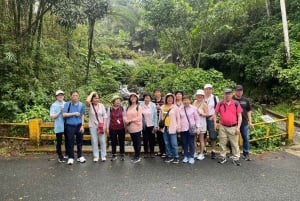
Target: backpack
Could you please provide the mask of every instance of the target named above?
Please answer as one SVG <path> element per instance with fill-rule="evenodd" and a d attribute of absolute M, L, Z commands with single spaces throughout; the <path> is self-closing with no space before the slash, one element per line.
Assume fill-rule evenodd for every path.
<path fill-rule="evenodd" d="M 221 102 L 220 100 L 219 108 L 223 105 L 226 112 L 226 106 L 225 108 L 224 100 L 222 100 Z M 239 104 L 239 102 L 238 101 L 234 100 L 236 109 L 237 112 L 237 108 Z"/>
<path fill-rule="evenodd" d="M 217 102 L 216 96 L 214 95 L 213 94 L 214 102 L 214 108 L 216 108 Z"/>

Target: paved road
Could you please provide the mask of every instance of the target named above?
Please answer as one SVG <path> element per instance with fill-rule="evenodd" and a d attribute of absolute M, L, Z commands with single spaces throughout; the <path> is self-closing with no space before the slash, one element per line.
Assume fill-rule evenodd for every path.
<path fill-rule="evenodd" d="M 254 157 L 250 162 L 243 161 L 242 166 L 238 167 L 230 163 L 222 165 L 211 159 L 206 159 L 193 165 L 181 164 L 176 165 L 163 163 L 160 158 L 150 159 L 143 159 L 140 164 L 131 164 L 128 157 L 126 161 L 105 162 L 93 163 L 89 154 L 88 161 L 84 164 L 76 163 L 72 166 L 61 164 L 54 160 L 54 155 L 46 155 L 9 159 L 0 159 L 0 201 L 20 200 L 29 201 L 36 201 L 40 200 L 47 201 L 108 201 L 112 200 L 145 201 L 153 200 L 158 201 L 195 200 L 200 201 L 229 200 L 233 201 L 237 200 L 258 201 L 273 200 L 277 201 L 300 200 L 300 158 L 284 152 L 268 152 Z"/>

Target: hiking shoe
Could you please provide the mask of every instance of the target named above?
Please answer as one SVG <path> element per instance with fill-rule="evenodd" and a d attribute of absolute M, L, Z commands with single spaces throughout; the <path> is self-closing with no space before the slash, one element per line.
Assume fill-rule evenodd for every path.
<path fill-rule="evenodd" d="M 197 158 L 199 160 L 204 160 L 205 158 L 204 154 L 199 154 Z"/>
<path fill-rule="evenodd" d="M 132 163 L 137 163 L 141 162 L 141 158 L 139 156 L 138 158 L 134 158 L 132 161 Z"/>
<path fill-rule="evenodd" d="M 198 156 L 199 155 L 195 152 L 194 154 L 194 158 L 197 158 Z"/>
<path fill-rule="evenodd" d="M 184 163 L 187 163 L 189 161 L 188 157 L 183 157 L 185 158 L 181 161 Z"/>
<path fill-rule="evenodd" d="M 174 159 L 173 159 L 172 163 L 175 164 L 179 164 L 179 160 L 180 159 L 176 158 Z"/>
<path fill-rule="evenodd" d="M 244 158 L 244 160 L 249 161 L 251 161 L 251 159 L 249 155 L 245 155 Z"/>
<path fill-rule="evenodd" d="M 95 158 L 94 157 L 93 162 L 95 162 L 95 163 L 99 161 L 99 158 Z"/>
<path fill-rule="evenodd" d="M 69 158 L 67 162 L 68 165 L 73 165 L 74 161 L 74 159 L 73 158 Z"/>
<path fill-rule="evenodd" d="M 241 164 L 239 160 L 233 160 L 232 163 L 237 166 L 241 166 Z"/>
<path fill-rule="evenodd" d="M 227 154 L 226 153 L 226 157 L 232 159 L 233 157 L 233 153 L 231 152 Z"/>
<path fill-rule="evenodd" d="M 226 158 L 220 158 L 218 161 L 218 163 L 223 164 L 227 162 Z"/>
<path fill-rule="evenodd" d="M 78 158 L 77 157 L 77 161 L 81 163 L 85 163 L 86 161 L 86 159 L 82 156 Z"/>
<path fill-rule="evenodd" d="M 174 161 L 174 158 L 170 158 L 168 156 L 165 160 L 166 163 L 170 163 Z"/>
<path fill-rule="evenodd" d="M 193 158 L 189 158 L 188 163 L 190 164 L 194 164 L 195 163 L 195 159 Z"/>
<path fill-rule="evenodd" d="M 106 157 L 101 157 L 101 161 L 104 162 L 106 161 Z"/>
<path fill-rule="evenodd" d="M 211 159 L 216 159 L 216 154 L 213 150 L 211 153 Z"/>
<path fill-rule="evenodd" d="M 117 156 L 115 155 L 113 155 L 111 159 L 111 161 L 113 161 L 117 160 Z"/>

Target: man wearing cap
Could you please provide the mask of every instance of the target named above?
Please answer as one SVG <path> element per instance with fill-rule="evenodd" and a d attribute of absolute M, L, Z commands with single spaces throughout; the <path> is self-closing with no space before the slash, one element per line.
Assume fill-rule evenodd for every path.
<path fill-rule="evenodd" d="M 64 99 L 64 92 L 61 90 L 57 90 L 55 94 L 56 100 L 51 106 L 50 109 L 50 116 L 53 120 L 54 118 L 54 131 L 56 135 L 56 152 L 58 156 L 58 162 L 65 162 L 65 160 L 62 154 L 61 148 L 62 142 L 62 137 L 64 134 L 65 140 L 65 149 L 67 153 L 67 140 L 66 135 L 64 131 L 64 127 L 63 110 L 65 102 Z"/>
<path fill-rule="evenodd" d="M 112 150 L 112 157 L 111 161 L 115 161 L 117 159 L 116 152 L 116 148 L 118 142 L 120 149 L 120 160 L 123 161 L 125 160 L 124 155 L 125 157 L 125 125 L 124 118 L 126 114 L 126 112 L 124 108 L 123 108 L 121 104 L 122 98 L 116 95 L 112 97 L 112 105 L 107 111 L 107 131 L 105 131 L 109 134 L 111 142 Z"/>
<path fill-rule="evenodd" d="M 238 141 L 239 137 L 241 124 L 242 120 L 242 109 L 239 103 L 232 99 L 232 89 L 228 88 L 224 90 L 224 99 L 217 104 L 215 111 L 216 115 L 220 114 L 219 137 L 220 145 L 221 149 L 220 156 L 218 163 L 222 164 L 226 163 L 226 151 L 228 139 L 230 142 L 232 147 L 233 155 L 232 160 L 233 158 L 233 164 L 240 166 L 241 164 L 239 160 L 240 156 L 240 153 Z M 215 126 L 217 125 L 215 120 Z"/>
<path fill-rule="evenodd" d="M 204 100 L 208 107 L 208 116 L 206 117 L 207 123 L 207 129 L 211 143 L 212 148 L 211 155 L 211 159 L 215 159 L 216 157 L 216 146 L 217 134 L 215 128 L 215 123 L 214 125 L 215 119 L 215 108 L 217 104 L 219 101 L 218 97 L 212 94 L 212 90 L 213 86 L 210 84 L 205 84 L 204 87 L 204 91 L 205 95 Z M 206 143 L 206 136 L 204 137 L 205 141 L 205 145 Z M 206 153 L 206 147 L 204 150 L 205 150 Z"/>
<path fill-rule="evenodd" d="M 251 160 L 249 154 L 250 145 L 249 140 L 249 127 L 252 128 L 253 128 L 251 113 L 251 106 L 249 100 L 245 97 L 243 95 L 243 86 L 241 85 L 236 85 L 235 90 L 235 94 L 233 97 L 233 99 L 239 102 L 243 110 L 242 115 L 242 121 L 240 129 L 241 134 L 243 141 L 243 156 L 246 161 L 250 161 Z"/>

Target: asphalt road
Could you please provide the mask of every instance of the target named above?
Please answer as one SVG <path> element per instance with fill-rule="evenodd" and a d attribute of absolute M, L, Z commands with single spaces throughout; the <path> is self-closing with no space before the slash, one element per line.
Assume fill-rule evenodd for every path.
<path fill-rule="evenodd" d="M 203 161 L 197 161 L 195 165 L 181 164 L 165 164 L 160 158 L 150 159 L 144 159 L 138 164 L 132 164 L 128 156 L 124 162 L 118 160 L 114 162 L 108 161 L 104 163 L 93 163 L 91 155 L 87 156 L 88 161 L 84 164 L 76 163 L 72 166 L 56 162 L 54 155 L 27 156 L 22 158 L 6 159 L 0 159 L 0 201 L 15 201 L 19 200 L 30 201 L 36 201 L 40 200 L 47 201 L 115 201 L 119 200 L 138 201 L 174 201 L 178 200 L 183 201 L 190 200 L 201 201 L 228 200 L 232 201 L 239 200 L 263 201 L 267 200 L 278 201 L 300 201 L 300 158 L 284 152 L 270 152 L 251 157 L 255 160 L 248 162 L 242 160 L 242 166 L 238 167 L 229 162 L 223 165 L 219 164 L 214 160 L 207 158 Z"/>

